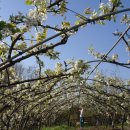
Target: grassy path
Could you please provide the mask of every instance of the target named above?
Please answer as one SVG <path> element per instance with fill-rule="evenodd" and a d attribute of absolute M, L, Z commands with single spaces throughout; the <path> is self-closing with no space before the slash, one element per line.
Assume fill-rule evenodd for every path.
<path fill-rule="evenodd" d="M 80 130 L 80 128 L 79 127 L 75 128 L 76 127 L 69 127 L 64 125 L 62 126 L 57 126 L 44 128 L 41 130 Z M 86 127 L 82 130 L 112 130 L 111 128 L 112 127 L 107 128 L 104 126 L 97 127 L 95 126 L 91 127 L 93 126 L 89 127 L 90 126 Z M 115 130 L 121 130 L 120 127 L 116 127 L 116 129 L 112 129 Z M 130 127 L 125 127 L 125 129 L 123 130 L 130 130 Z"/>

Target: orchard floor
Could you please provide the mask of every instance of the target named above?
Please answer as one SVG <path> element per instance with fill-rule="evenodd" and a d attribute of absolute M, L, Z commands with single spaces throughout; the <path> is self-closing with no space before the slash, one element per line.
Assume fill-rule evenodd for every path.
<path fill-rule="evenodd" d="M 116 129 L 108 129 L 102 128 L 104 129 L 100 128 L 102 129 L 98 128 L 85 128 L 82 130 L 122 130 L 117 128 L 118 129 L 114 128 Z M 76 129 L 74 130 L 81 130 L 78 128 Z M 130 130 L 130 129 L 123 129 L 126 130 Z"/>
<path fill-rule="evenodd" d="M 103 128 L 105 129 L 95 128 L 89 128 L 91 129 L 87 128 L 82 130 L 86 130 L 122 130 L 117 128 L 118 129 L 107 129 Z M 76 130 L 80 130 L 82 129 L 74 129 Z M 123 129 L 126 130 L 130 130 L 130 129 Z M 68 128 L 68 130 L 69 130 L 69 129 Z"/>
<path fill-rule="evenodd" d="M 109 129 L 101 128 L 102 129 L 98 128 L 85 128 L 82 130 L 122 130 L 118 128 L 116 129 L 117 128 L 113 129 Z M 78 128 L 74 129 L 68 129 L 69 130 L 81 130 Z M 130 129 L 123 129 L 126 130 L 130 130 Z M 66 129 L 66 130 L 67 130 L 67 129 Z"/>
<path fill-rule="evenodd" d="M 53 127 L 44 128 L 41 130 L 80 130 L 80 129 L 78 126 L 77 128 L 71 127 L 72 128 L 65 126 L 57 126 Z M 101 127 L 103 126 L 99 127 L 94 126 L 92 127 L 87 127 L 82 130 L 121 130 L 121 128 L 120 127 L 114 128 L 116 129 Z M 130 127 L 125 127 L 124 130 L 130 130 Z"/>
<path fill-rule="evenodd" d="M 110 128 L 100 128 L 95 127 L 91 128 L 85 128 L 81 130 L 122 130 L 119 128 L 112 129 Z M 80 128 L 76 128 L 75 130 L 80 130 Z M 130 129 L 126 128 L 123 130 L 130 130 Z M 71 130 L 71 129 L 70 128 L 70 130 Z"/>

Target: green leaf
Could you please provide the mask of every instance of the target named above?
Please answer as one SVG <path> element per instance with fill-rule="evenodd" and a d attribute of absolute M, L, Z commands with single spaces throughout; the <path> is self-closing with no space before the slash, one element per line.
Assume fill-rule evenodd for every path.
<path fill-rule="evenodd" d="M 6 22 L 4 21 L 0 21 L 0 30 L 1 30 L 6 26 Z"/>
<path fill-rule="evenodd" d="M 26 0 L 26 2 L 24 2 L 28 5 L 31 5 L 33 2 L 30 0 Z"/>
<path fill-rule="evenodd" d="M 0 40 L 2 40 L 2 34 L 0 32 Z"/>
<path fill-rule="evenodd" d="M 0 56 L 2 56 L 2 50 L 0 48 Z"/>
<path fill-rule="evenodd" d="M 7 25 L 9 28 L 13 28 L 17 26 L 16 25 L 12 23 L 8 23 Z"/>
<path fill-rule="evenodd" d="M 18 53 L 15 49 L 14 54 L 14 55 L 18 54 Z"/>
<path fill-rule="evenodd" d="M 67 22 L 62 22 L 63 29 L 64 28 L 70 28 L 70 22 L 65 21 Z"/>
<path fill-rule="evenodd" d="M 27 44 L 24 42 L 22 43 L 20 43 L 17 47 L 18 49 L 23 50 L 27 48 Z"/>
<path fill-rule="evenodd" d="M 47 33 L 48 29 L 46 27 L 43 32 L 42 38 L 45 39 L 46 39 L 47 35 Z"/>
<path fill-rule="evenodd" d="M 92 14 L 92 12 L 90 8 L 86 8 L 84 12 L 86 14 Z"/>
<path fill-rule="evenodd" d="M 81 21 L 79 20 L 78 19 L 75 23 L 75 25 L 79 25 Z"/>

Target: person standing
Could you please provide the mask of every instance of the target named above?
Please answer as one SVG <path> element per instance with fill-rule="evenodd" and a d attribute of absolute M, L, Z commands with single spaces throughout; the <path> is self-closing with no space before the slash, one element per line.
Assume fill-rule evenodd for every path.
<path fill-rule="evenodd" d="M 83 130 L 84 124 L 84 111 L 82 106 L 79 111 L 80 111 L 80 130 Z"/>

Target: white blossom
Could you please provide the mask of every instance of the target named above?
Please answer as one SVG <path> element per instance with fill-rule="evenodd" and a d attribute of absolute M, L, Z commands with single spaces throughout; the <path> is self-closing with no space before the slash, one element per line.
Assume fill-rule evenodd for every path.
<path fill-rule="evenodd" d="M 112 60 L 116 61 L 117 59 L 118 61 L 118 54 L 114 54 L 113 56 L 112 54 Z"/>

